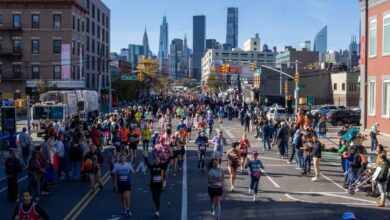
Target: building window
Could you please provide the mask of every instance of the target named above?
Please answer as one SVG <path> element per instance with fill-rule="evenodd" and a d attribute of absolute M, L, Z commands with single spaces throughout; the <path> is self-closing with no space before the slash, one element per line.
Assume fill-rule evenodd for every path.
<path fill-rule="evenodd" d="M 54 65 L 53 68 L 53 79 L 61 79 L 61 66 L 59 65 Z"/>
<path fill-rule="evenodd" d="M 1 81 L 1 76 L 3 72 L 3 66 L 1 62 L 0 65 L 0 79 Z"/>
<path fill-rule="evenodd" d="M 389 14 L 384 17 L 383 37 L 383 54 L 386 55 L 390 55 L 390 14 Z"/>
<path fill-rule="evenodd" d="M 87 35 L 86 40 L 86 50 L 89 51 L 90 49 L 90 39 Z"/>
<path fill-rule="evenodd" d="M 39 40 L 32 40 L 31 45 L 32 50 L 32 54 L 38 54 L 40 53 L 40 49 Z"/>
<path fill-rule="evenodd" d="M 32 28 L 39 28 L 40 22 L 40 15 L 38 14 L 33 14 L 32 17 Z"/>
<path fill-rule="evenodd" d="M 97 38 L 100 39 L 100 27 L 101 26 L 97 25 Z"/>
<path fill-rule="evenodd" d="M 0 39 L 0 50 L 2 50 L 2 39 Z"/>
<path fill-rule="evenodd" d="M 90 29 L 90 25 L 89 18 L 86 18 L 86 32 L 89 33 Z"/>
<path fill-rule="evenodd" d="M 78 17 L 77 22 L 77 31 L 80 32 L 80 19 Z"/>
<path fill-rule="evenodd" d="M 102 27 L 102 42 L 105 42 L 105 31 Z"/>
<path fill-rule="evenodd" d="M 75 42 L 76 41 L 72 40 L 72 46 L 71 44 L 72 48 L 72 54 L 75 55 L 75 52 L 76 48 L 75 50 L 76 45 L 75 47 Z"/>
<path fill-rule="evenodd" d="M 61 40 L 53 40 L 53 54 L 60 54 L 61 52 Z"/>
<path fill-rule="evenodd" d="M 345 83 L 342 83 L 342 91 L 345 91 Z"/>
<path fill-rule="evenodd" d="M 40 79 L 40 66 L 38 65 L 33 65 L 32 68 L 32 79 Z"/>
<path fill-rule="evenodd" d="M 105 26 L 105 15 L 102 11 L 102 25 Z"/>
<path fill-rule="evenodd" d="M 92 26 L 91 29 L 92 35 L 95 36 L 95 24 L 92 20 L 91 25 Z"/>
<path fill-rule="evenodd" d="M 81 24 L 81 30 L 83 33 L 85 28 L 84 27 L 84 21 L 82 21 Z"/>
<path fill-rule="evenodd" d="M 19 14 L 14 14 L 13 17 L 13 28 L 17 29 L 21 28 L 21 15 Z"/>
<path fill-rule="evenodd" d="M 253 42 L 253 45 L 257 45 L 257 42 Z"/>
<path fill-rule="evenodd" d="M 61 27 L 61 15 L 59 14 L 54 14 L 53 17 L 53 28 L 56 29 L 60 29 Z"/>
<path fill-rule="evenodd" d="M 356 91 L 356 83 L 350 83 L 349 86 L 349 91 Z"/>
<path fill-rule="evenodd" d="M 90 59 L 89 55 L 86 55 L 86 67 L 88 71 L 90 68 Z"/>
<path fill-rule="evenodd" d="M 95 6 L 96 5 L 92 4 L 92 17 L 95 18 Z"/>
<path fill-rule="evenodd" d="M 91 44 L 91 49 L 92 53 L 95 53 L 95 41 L 96 40 L 92 39 Z"/>
<path fill-rule="evenodd" d="M 90 5 L 90 0 L 87 0 L 86 3 L 87 10 L 89 11 Z"/>
<path fill-rule="evenodd" d="M 0 14 L 0 25 L 2 25 L 2 14 Z"/>
<path fill-rule="evenodd" d="M 17 65 L 13 65 L 13 77 L 16 78 L 21 78 L 21 65 L 19 64 L 15 64 Z"/>
<path fill-rule="evenodd" d="M 95 70 L 95 57 L 93 56 L 90 58 L 92 59 L 91 62 L 92 60 L 91 65 L 92 70 Z"/>
<path fill-rule="evenodd" d="M 106 26 L 108 30 L 109 27 L 109 16 L 106 16 Z"/>
<path fill-rule="evenodd" d="M 75 30 L 76 28 L 76 23 L 75 25 L 76 21 L 74 14 L 72 17 L 72 29 Z"/>
<path fill-rule="evenodd" d="M 337 83 L 334 83 L 333 86 L 333 90 L 336 91 L 337 91 Z"/>
<path fill-rule="evenodd" d="M 376 20 L 372 20 L 369 25 L 369 57 L 373 57 L 376 56 L 376 47 L 377 35 L 376 31 L 377 27 L 376 28 L 377 23 Z"/>
<path fill-rule="evenodd" d="M 100 22 L 100 9 L 97 9 L 97 21 Z"/>
<path fill-rule="evenodd" d="M 80 43 L 78 41 L 77 46 L 77 55 L 80 56 Z"/>
<path fill-rule="evenodd" d="M 375 102 L 376 96 L 376 85 L 375 81 L 370 81 L 369 84 L 369 92 L 368 109 L 368 114 L 371 115 L 375 115 L 375 110 L 376 100 Z"/>
<path fill-rule="evenodd" d="M 13 52 L 16 53 L 21 53 L 21 40 L 13 40 Z"/>
<path fill-rule="evenodd" d="M 92 88 L 95 88 L 95 74 L 92 74 Z"/>
<path fill-rule="evenodd" d="M 382 86 L 382 116 L 385 117 L 389 118 L 390 116 L 390 80 L 384 80 Z"/>

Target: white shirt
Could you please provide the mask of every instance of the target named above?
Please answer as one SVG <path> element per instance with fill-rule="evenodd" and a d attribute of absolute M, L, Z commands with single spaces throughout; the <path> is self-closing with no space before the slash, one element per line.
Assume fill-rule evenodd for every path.
<path fill-rule="evenodd" d="M 65 152 L 64 147 L 64 145 L 62 141 L 56 141 L 55 144 L 55 149 L 58 157 L 64 157 Z"/>

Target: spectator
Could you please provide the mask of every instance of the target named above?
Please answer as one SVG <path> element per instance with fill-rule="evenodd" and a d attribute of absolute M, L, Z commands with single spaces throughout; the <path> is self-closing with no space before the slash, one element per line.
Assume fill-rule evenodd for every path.
<path fill-rule="evenodd" d="M 27 132 L 26 134 L 27 130 L 24 126 L 23 130 L 22 128 L 22 132 L 19 136 L 19 143 L 22 150 L 22 155 L 24 164 L 27 165 L 29 156 L 30 156 L 31 138 L 29 134 Z"/>
<path fill-rule="evenodd" d="M 41 155 L 39 151 L 40 150 L 36 150 L 36 149 L 32 151 L 32 155 L 29 161 L 28 166 L 28 171 L 29 191 L 30 189 L 32 193 L 33 191 L 33 196 L 37 202 L 39 200 L 39 196 L 41 191 L 41 183 L 45 169 L 42 166 Z"/>
<path fill-rule="evenodd" d="M 18 173 L 22 171 L 22 166 L 18 158 L 16 150 L 11 148 L 10 151 L 10 155 L 6 160 L 4 165 L 5 167 L 5 173 L 7 176 L 8 196 L 8 201 L 11 202 L 16 202 L 18 197 L 18 181 L 17 177 Z"/>
<path fill-rule="evenodd" d="M 379 123 L 375 123 L 371 128 L 370 134 L 371 140 L 371 151 L 376 151 L 378 143 L 377 136 L 378 134 L 379 136 Z"/>

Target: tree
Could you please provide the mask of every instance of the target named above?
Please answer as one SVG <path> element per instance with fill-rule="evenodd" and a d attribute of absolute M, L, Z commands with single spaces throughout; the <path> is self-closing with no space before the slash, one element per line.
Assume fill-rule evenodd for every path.
<path fill-rule="evenodd" d="M 225 90 L 227 86 L 227 84 L 225 80 L 218 77 L 218 79 L 214 73 L 211 73 L 208 78 L 207 80 L 207 84 L 212 93 L 219 92 L 220 88 L 222 90 Z"/>
<path fill-rule="evenodd" d="M 127 80 L 129 81 L 121 80 L 120 78 L 115 80 L 112 83 L 112 88 L 118 96 L 121 102 L 122 101 L 127 101 L 137 99 L 139 96 L 139 91 L 140 93 L 139 87 L 140 89 L 140 83 L 137 79 L 137 81 L 132 80 L 134 81 Z"/>
<path fill-rule="evenodd" d="M 38 80 L 36 85 L 37 89 L 37 92 L 40 93 L 44 93 L 50 90 L 50 86 L 47 80 L 45 79 L 40 79 L 42 80 Z"/>
<path fill-rule="evenodd" d="M 142 85 L 143 85 L 147 92 L 147 94 L 149 97 L 150 89 L 153 86 L 151 85 L 156 85 L 157 80 L 159 71 L 159 63 L 157 59 L 147 58 L 142 58 L 140 61 L 138 67 L 137 65 L 137 70 L 139 70 L 143 75 L 144 73 L 144 80 L 142 81 Z"/>

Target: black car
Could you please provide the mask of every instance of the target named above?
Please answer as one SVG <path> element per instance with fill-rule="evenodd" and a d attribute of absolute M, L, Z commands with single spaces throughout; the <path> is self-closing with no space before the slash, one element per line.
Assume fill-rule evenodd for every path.
<path fill-rule="evenodd" d="M 344 125 L 348 124 L 359 125 L 360 123 L 360 113 L 355 111 L 344 109 L 340 109 L 338 110 L 334 110 L 330 111 L 327 115 L 328 122 L 335 126 L 336 125 Z"/>

